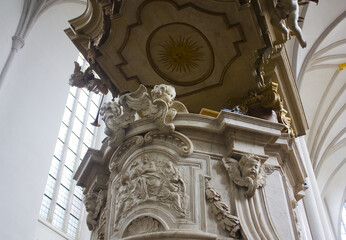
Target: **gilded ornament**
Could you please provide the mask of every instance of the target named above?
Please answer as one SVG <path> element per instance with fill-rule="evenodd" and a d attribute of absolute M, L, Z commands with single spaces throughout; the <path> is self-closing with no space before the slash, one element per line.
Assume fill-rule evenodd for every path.
<path fill-rule="evenodd" d="M 193 69 L 198 68 L 198 62 L 202 60 L 203 53 L 201 50 L 203 46 L 199 46 L 197 42 L 192 40 L 190 37 L 186 38 L 182 36 L 174 40 L 173 37 L 169 36 L 169 40 L 160 45 L 162 49 L 159 52 L 160 57 L 159 61 L 170 71 L 189 72 Z"/>

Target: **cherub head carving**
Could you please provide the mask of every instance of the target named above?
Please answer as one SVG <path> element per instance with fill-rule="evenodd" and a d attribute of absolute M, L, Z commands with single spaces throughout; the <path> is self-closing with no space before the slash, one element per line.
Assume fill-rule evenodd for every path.
<path fill-rule="evenodd" d="M 242 156 L 239 162 L 239 168 L 241 172 L 242 177 L 245 178 L 250 178 L 254 181 L 257 177 L 259 172 L 260 166 L 260 162 L 258 158 L 255 155 L 251 154 L 247 154 L 243 156 Z"/>
<path fill-rule="evenodd" d="M 151 92 L 152 98 L 153 100 L 160 99 L 167 103 L 170 106 L 173 102 L 174 99 L 176 95 L 175 88 L 169 85 L 161 84 L 159 85 L 155 85 L 153 90 Z"/>
<path fill-rule="evenodd" d="M 266 177 L 274 171 L 272 166 L 265 164 L 262 165 L 260 160 L 258 156 L 249 153 L 242 156 L 238 162 L 236 159 L 230 158 L 223 158 L 223 162 L 228 172 L 230 179 L 238 186 L 248 188 L 243 194 L 247 197 L 251 197 L 254 195 L 255 191 L 258 187 L 262 187 L 265 185 L 265 181 Z"/>

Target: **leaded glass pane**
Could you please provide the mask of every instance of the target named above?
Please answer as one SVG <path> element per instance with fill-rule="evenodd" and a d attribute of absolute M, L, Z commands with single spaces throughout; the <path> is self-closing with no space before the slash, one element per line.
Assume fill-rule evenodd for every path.
<path fill-rule="evenodd" d="M 67 208 L 68 201 L 69 195 L 69 190 L 67 189 L 62 185 L 60 185 L 59 190 L 57 201 L 57 205 L 58 204 L 65 209 Z"/>
<path fill-rule="evenodd" d="M 68 189 L 70 188 L 73 175 L 72 171 L 68 168 L 65 165 L 63 172 L 61 182 L 61 184 L 67 188 Z"/>
<path fill-rule="evenodd" d="M 75 153 L 77 153 L 78 149 L 78 145 L 80 141 L 78 137 L 73 133 L 71 133 L 69 143 L 69 148 Z"/>
<path fill-rule="evenodd" d="M 60 163 L 59 159 L 58 159 L 55 157 L 53 157 L 49 173 L 50 177 L 51 175 L 55 180 L 57 177 Z"/>
<path fill-rule="evenodd" d="M 81 104 L 77 104 L 76 116 L 79 120 L 83 122 L 85 113 L 85 109 Z"/>
<path fill-rule="evenodd" d="M 57 205 L 56 206 L 54 213 L 52 222 L 53 226 L 54 226 L 59 229 L 61 230 L 63 226 L 65 215 L 65 208 L 64 210 L 61 206 Z"/>
<path fill-rule="evenodd" d="M 66 140 L 67 132 L 68 132 L 68 128 L 63 122 L 60 127 L 58 138 L 63 142 Z"/>
<path fill-rule="evenodd" d="M 67 125 L 69 125 L 69 123 L 71 115 L 71 110 L 69 108 L 65 107 L 65 109 L 62 121 Z"/>
<path fill-rule="evenodd" d="M 51 198 L 52 198 L 54 190 L 56 180 L 51 176 L 49 174 L 45 190 L 45 195 Z"/>

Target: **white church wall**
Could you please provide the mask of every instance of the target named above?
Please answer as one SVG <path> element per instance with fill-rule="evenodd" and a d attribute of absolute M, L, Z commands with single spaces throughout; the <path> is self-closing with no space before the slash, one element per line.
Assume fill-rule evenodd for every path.
<path fill-rule="evenodd" d="M 25 40 L 25 46 L 16 54 L 9 71 L 0 89 L 0 110 L 1 114 L 0 127 L 0 150 L 1 154 L 0 169 L 0 178 L 2 185 L 2 194 L 0 210 L 2 217 L 0 221 L 0 239 L 13 240 L 19 240 L 34 239 L 42 196 L 44 191 L 52 156 L 69 88 L 68 82 L 69 76 L 73 71 L 74 66 L 73 61 L 78 57 L 78 52 L 62 30 L 68 27 L 68 20 L 81 14 L 86 6 L 79 4 L 66 3 L 52 7 L 40 16 Z M 1 24 L 0 46 L 1 53 L 0 64 L 2 68 L 10 51 L 11 39 L 16 29 L 22 9 L 23 1 L 6 0 L 1 4 L 6 7 L 0 8 L 0 14 L 2 22 L 7 24 Z M 53 240 L 55 238 L 44 238 Z M 37 237 L 40 232 L 36 232 Z"/>

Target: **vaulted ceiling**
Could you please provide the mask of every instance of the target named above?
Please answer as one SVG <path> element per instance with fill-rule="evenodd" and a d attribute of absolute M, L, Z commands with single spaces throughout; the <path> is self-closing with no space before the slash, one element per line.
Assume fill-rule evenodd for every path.
<path fill-rule="evenodd" d="M 287 49 L 291 58 L 292 68 L 296 77 L 297 83 L 310 129 L 306 136 L 306 140 L 312 163 L 320 190 L 322 198 L 326 206 L 331 219 L 336 234 L 337 236 L 339 231 L 338 227 L 340 204 L 345 201 L 346 145 L 345 135 L 346 127 L 345 121 L 346 115 L 345 109 L 346 101 L 346 71 L 338 66 L 346 62 L 346 1 L 342 0 L 322 1 L 318 5 L 312 4 L 302 7 L 300 16 L 305 18 L 302 24 L 303 33 L 308 43 L 307 49 L 300 48 L 297 40 L 291 40 L 287 45 Z"/>

